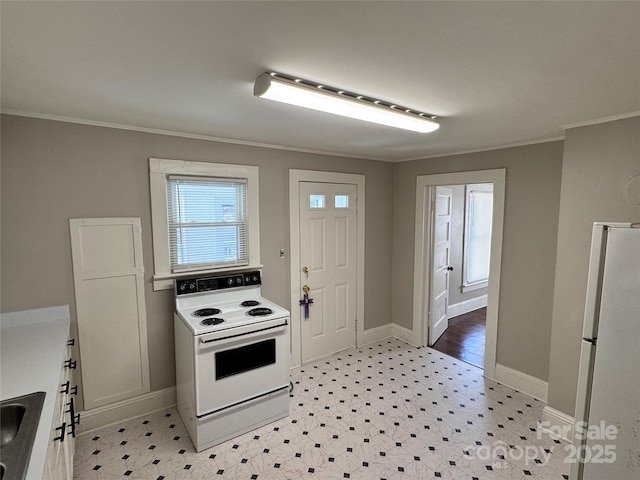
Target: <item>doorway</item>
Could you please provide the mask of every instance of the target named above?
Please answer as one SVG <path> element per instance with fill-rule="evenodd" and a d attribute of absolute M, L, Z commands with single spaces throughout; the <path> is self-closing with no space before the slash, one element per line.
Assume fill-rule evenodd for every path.
<path fill-rule="evenodd" d="M 363 322 L 358 321 L 364 309 L 364 175 L 302 170 L 291 170 L 289 190 L 290 219 L 291 287 L 291 365 L 294 366 L 356 345 L 363 332 Z M 304 302 L 306 292 L 309 301 Z"/>
<path fill-rule="evenodd" d="M 415 257 L 414 286 L 413 331 L 418 345 L 429 345 L 429 318 L 434 306 L 431 298 L 433 274 L 438 267 L 432 257 L 435 231 L 432 221 L 432 213 L 436 207 L 435 192 L 437 187 L 476 184 L 493 184 L 493 213 L 491 222 L 490 263 L 491 278 L 487 281 L 485 347 L 483 364 L 485 377 L 494 378 L 495 374 L 500 276 L 505 187 L 505 169 L 479 171 L 419 176 L 417 180 L 416 201 Z"/>
<path fill-rule="evenodd" d="M 437 186 L 433 190 L 435 206 L 433 216 L 432 277 L 430 297 L 431 308 L 429 314 L 429 343 L 430 347 L 483 369 L 486 322 L 487 289 L 489 277 L 490 248 L 493 196 L 493 183 Z"/>

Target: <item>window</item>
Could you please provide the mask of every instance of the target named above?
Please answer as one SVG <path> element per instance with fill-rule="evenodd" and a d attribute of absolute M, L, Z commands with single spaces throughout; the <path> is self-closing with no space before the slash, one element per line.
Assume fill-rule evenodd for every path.
<path fill-rule="evenodd" d="M 154 261 L 155 270 L 154 289 L 171 288 L 173 278 L 197 271 L 203 273 L 242 267 L 254 268 L 259 266 L 258 173 L 258 167 L 156 159 L 150 159 L 150 176 L 153 226 Z"/>
<path fill-rule="evenodd" d="M 334 197 L 334 207 L 337 209 L 344 209 L 348 208 L 349 204 L 349 195 L 340 195 L 336 194 Z"/>
<path fill-rule="evenodd" d="M 311 209 L 324 209 L 325 207 L 325 196 L 322 194 L 311 194 L 309 197 L 309 205 Z"/>
<path fill-rule="evenodd" d="M 246 179 L 207 178 L 170 176 L 167 181 L 167 189 L 170 263 L 172 271 L 191 270 L 195 268 L 217 267 L 248 264 L 247 238 Z"/>
<path fill-rule="evenodd" d="M 487 286 L 489 275 L 493 197 L 493 184 L 472 184 L 466 186 L 466 205 L 464 233 L 463 273 L 464 271 L 463 291 L 470 291 Z"/>

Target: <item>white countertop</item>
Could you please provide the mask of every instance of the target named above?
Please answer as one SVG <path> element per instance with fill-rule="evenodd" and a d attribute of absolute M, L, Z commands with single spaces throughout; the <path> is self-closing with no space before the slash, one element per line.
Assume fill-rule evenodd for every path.
<path fill-rule="evenodd" d="M 68 339 L 70 323 L 69 306 L 63 306 L 18 312 L 0 314 L 0 396 L 2 400 L 41 391 L 46 393 L 43 407 L 26 477 L 27 480 L 42 480 L 47 450 L 51 432 L 55 404 L 60 388 L 59 381 Z"/>

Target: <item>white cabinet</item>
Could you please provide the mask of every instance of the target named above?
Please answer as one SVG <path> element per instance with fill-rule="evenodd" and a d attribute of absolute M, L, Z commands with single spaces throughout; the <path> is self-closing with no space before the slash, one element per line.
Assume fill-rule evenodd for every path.
<path fill-rule="evenodd" d="M 76 410 L 77 385 L 74 384 L 74 374 L 76 367 L 76 362 L 72 355 L 72 347 L 76 341 L 72 339 L 67 342 L 65 358 L 61 370 L 59 384 L 60 388 L 57 394 L 49 444 L 47 450 L 43 480 L 73 480 L 73 457 L 75 449 L 75 443 L 76 429 L 80 421 L 80 417 Z"/>
<path fill-rule="evenodd" d="M 81 357 L 83 398 L 85 412 L 97 408 L 150 392 L 148 355 L 147 348 L 146 314 L 142 249 L 142 236 L 139 218 L 100 218 L 96 219 L 70 219 L 70 226 L 78 331 Z"/>

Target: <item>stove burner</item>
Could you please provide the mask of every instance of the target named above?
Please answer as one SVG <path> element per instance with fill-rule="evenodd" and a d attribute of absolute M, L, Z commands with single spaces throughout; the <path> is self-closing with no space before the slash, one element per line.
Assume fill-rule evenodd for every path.
<path fill-rule="evenodd" d="M 212 317 L 213 318 L 208 318 L 201 321 L 200 324 L 204 326 L 209 326 L 216 325 L 220 324 L 224 322 L 224 320 L 225 319 Z"/>
<path fill-rule="evenodd" d="M 219 314 L 222 310 L 215 308 L 203 308 L 193 312 L 191 315 L 197 317 L 202 317 L 215 315 Z"/>
<path fill-rule="evenodd" d="M 240 306 L 247 307 L 254 307 L 260 304 L 261 303 L 256 300 L 246 300 L 241 303 Z"/>
<path fill-rule="evenodd" d="M 274 313 L 273 310 L 263 307 L 259 307 L 261 308 L 254 308 L 248 311 L 246 315 L 253 316 L 265 316 Z"/>

